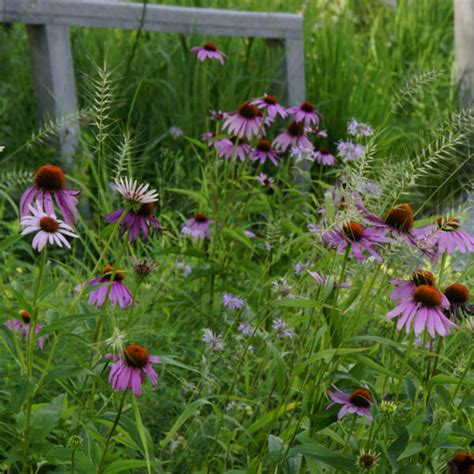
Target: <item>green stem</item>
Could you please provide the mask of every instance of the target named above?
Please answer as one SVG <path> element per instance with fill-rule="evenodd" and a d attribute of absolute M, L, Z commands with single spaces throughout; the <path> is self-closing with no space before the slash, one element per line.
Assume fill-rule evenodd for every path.
<path fill-rule="evenodd" d="M 110 442 L 114 434 L 116 428 L 119 422 L 123 409 L 127 393 L 127 389 L 123 393 L 117 413 L 110 431 L 106 440 L 103 452 L 98 466 L 97 473 L 100 474 L 103 472 L 105 458 L 109 447 Z"/>

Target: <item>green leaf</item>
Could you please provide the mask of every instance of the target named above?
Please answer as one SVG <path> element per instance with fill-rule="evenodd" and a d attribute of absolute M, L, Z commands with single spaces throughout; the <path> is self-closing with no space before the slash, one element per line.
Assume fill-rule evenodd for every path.
<path fill-rule="evenodd" d="M 117 460 L 108 465 L 104 472 L 106 474 L 115 474 L 131 470 L 135 468 L 140 468 L 148 466 L 147 461 L 139 460 Z M 149 463 L 154 466 L 156 466 L 159 464 L 156 462 Z"/>
<path fill-rule="evenodd" d="M 415 401 L 416 395 L 416 387 L 413 382 L 410 378 L 406 377 L 404 380 L 404 383 L 405 391 L 408 397 L 412 403 Z"/>
<path fill-rule="evenodd" d="M 317 301 L 308 299 L 306 298 L 297 297 L 295 298 L 289 298 L 278 301 L 278 305 L 288 307 L 313 308 L 320 307 L 321 303 Z"/>
<path fill-rule="evenodd" d="M 395 469 L 396 466 L 396 462 L 407 446 L 409 441 L 409 435 L 408 431 L 404 428 L 400 435 L 394 442 L 389 445 L 387 450 L 390 462 Z"/>
<path fill-rule="evenodd" d="M 147 433 L 143 424 L 137 401 L 135 396 L 132 396 L 132 404 L 138 431 L 144 450 L 145 457 L 146 461 L 146 465 L 148 474 L 152 473 L 151 472 L 151 464 L 149 455 L 148 450 L 148 438 Z"/>
<path fill-rule="evenodd" d="M 185 195 L 189 197 L 199 204 L 200 206 L 208 208 L 208 203 L 206 198 L 199 192 L 190 190 L 189 189 L 169 188 L 165 188 L 165 190 L 174 193 Z"/>
<path fill-rule="evenodd" d="M 335 357 L 350 354 L 358 353 L 370 350 L 369 346 L 364 348 L 333 348 L 324 350 L 317 353 L 313 355 L 298 365 L 297 369 L 297 373 L 300 373 L 303 369 L 317 361 L 323 359 L 327 359 L 326 362 L 327 362 Z"/>
<path fill-rule="evenodd" d="M 23 236 L 19 234 L 18 235 L 14 235 L 6 238 L 0 242 L 0 252 L 4 251 L 11 247 L 17 242 L 23 238 Z"/>
<path fill-rule="evenodd" d="M 174 437 L 177 432 L 184 423 L 190 417 L 203 406 L 212 404 L 208 400 L 204 399 L 198 399 L 193 402 L 189 405 L 186 408 L 181 414 L 168 432 L 165 438 L 161 441 L 160 445 L 163 450 Z"/>
<path fill-rule="evenodd" d="M 434 385 L 443 384 L 457 384 L 461 381 L 459 377 L 448 375 L 439 374 L 431 378 L 429 382 L 429 387 L 433 387 Z M 465 385 L 474 386 L 474 380 L 468 379 L 465 378 L 462 383 Z"/>
<path fill-rule="evenodd" d="M 237 232 L 233 229 L 228 228 L 224 228 L 223 230 L 223 234 L 231 239 L 241 243 L 251 250 L 255 249 L 254 248 L 252 244 L 249 241 L 244 235 Z"/>
<path fill-rule="evenodd" d="M 371 358 L 367 356 L 360 354 L 355 354 L 353 357 L 355 360 L 373 369 L 377 372 L 382 374 L 387 375 L 396 379 L 400 379 L 400 374 L 395 373 L 387 368 L 376 362 Z"/>
<path fill-rule="evenodd" d="M 297 454 L 301 454 L 312 457 L 327 465 L 338 469 L 342 469 L 343 471 L 357 473 L 358 471 L 355 464 L 355 459 L 346 455 L 340 453 L 336 453 L 322 446 L 319 446 L 315 444 L 302 444 L 289 450 L 289 455 L 293 456 Z"/>

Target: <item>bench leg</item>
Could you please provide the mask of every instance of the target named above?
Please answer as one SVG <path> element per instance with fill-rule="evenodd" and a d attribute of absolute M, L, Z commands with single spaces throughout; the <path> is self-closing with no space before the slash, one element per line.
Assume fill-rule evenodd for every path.
<path fill-rule="evenodd" d="M 74 151 L 77 147 L 79 127 L 77 116 L 77 104 L 72 54 L 68 27 L 51 25 L 26 25 L 29 43 L 36 100 L 38 111 L 38 118 L 42 122 L 64 118 L 59 135 L 59 144 L 64 166 L 69 172 L 72 168 Z"/>

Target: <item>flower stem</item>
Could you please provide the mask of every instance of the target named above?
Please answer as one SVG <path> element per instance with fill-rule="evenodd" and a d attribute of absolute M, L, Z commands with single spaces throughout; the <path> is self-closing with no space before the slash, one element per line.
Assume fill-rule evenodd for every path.
<path fill-rule="evenodd" d="M 97 471 L 98 474 L 102 473 L 104 469 L 104 463 L 105 459 L 109 446 L 111 440 L 114 434 L 116 428 L 119 422 L 123 409 L 127 393 L 127 389 L 123 393 L 117 413 L 110 431 L 106 440 L 104 448 L 99 464 Z"/>

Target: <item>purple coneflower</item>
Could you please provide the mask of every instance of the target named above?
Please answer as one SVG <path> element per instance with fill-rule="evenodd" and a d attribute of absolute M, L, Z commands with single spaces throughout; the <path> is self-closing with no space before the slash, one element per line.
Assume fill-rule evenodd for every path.
<path fill-rule="evenodd" d="M 181 231 L 183 235 L 189 235 L 194 239 L 198 239 L 205 240 L 206 238 L 210 238 L 211 233 L 210 226 L 214 221 L 209 219 L 205 214 L 201 213 L 197 213 L 195 216 L 187 220 L 183 225 Z"/>
<path fill-rule="evenodd" d="M 276 97 L 272 95 L 264 94 L 264 98 L 258 98 L 251 101 L 252 104 L 257 106 L 258 109 L 266 110 L 267 114 L 266 123 L 270 124 L 276 117 L 278 114 L 281 118 L 285 118 L 288 114 L 284 107 L 280 105 Z"/>
<path fill-rule="evenodd" d="M 6 321 L 5 326 L 10 330 L 16 333 L 20 330 L 23 336 L 27 338 L 30 330 L 31 316 L 29 312 L 25 310 L 21 310 L 19 314 L 21 318 L 21 320 L 14 319 Z M 38 343 L 40 350 L 43 350 L 46 336 L 42 336 L 38 338 Z M 40 324 L 36 324 L 35 333 L 38 334 L 42 328 Z"/>
<path fill-rule="evenodd" d="M 212 120 L 218 121 L 222 120 L 227 117 L 227 113 L 219 110 L 215 111 L 216 110 L 209 110 L 209 113 Z"/>
<path fill-rule="evenodd" d="M 235 160 L 237 157 L 241 162 L 245 161 L 246 157 L 251 153 L 251 147 L 244 140 L 236 137 L 229 138 L 231 139 L 225 138 L 220 139 L 210 143 L 215 147 L 217 151 L 217 156 L 223 158 L 227 160 L 231 158 Z"/>
<path fill-rule="evenodd" d="M 36 208 L 30 207 L 31 215 L 27 215 L 21 218 L 20 223 L 24 228 L 21 234 L 26 235 L 35 232 L 37 232 L 32 242 L 32 247 L 39 252 L 48 244 L 54 244 L 63 247 L 71 248 L 70 244 L 65 236 L 76 238 L 78 237 L 70 226 L 59 219 L 53 214 L 49 214 L 43 211 L 40 202 L 36 201 Z"/>
<path fill-rule="evenodd" d="M 214 333 L 211 329 L 207 328 L 203 330 L 202 342 L 203 341 L 206 343 L 208 348 L 214 351 L 218 352 L 222 352 L 225 348 L 223 340 L 223 335 L 220 333 Z"/>
<path fill-rule="evenodd" d="M 398 320 L 396 329 L 401 330 L 404 326 L 408 334 L 413 321 L 413 325 L 415 336 L 418 336 L 426 328 L 433 339 L 437 333 L 441 336 L 447 336 L 450 332 L 450 327 L 457 328 L 457 325 L 451 321 L 444 315 L 444 311 L 449 308 L 449 301 L 438 289 L 433 286 L 423 284 L 416 287 L 409 298 L 405 298 L 401 299 L 396 307 L 387 314 L 387 319 L 391 319 L 401 314 L 402 315 Z"/>
<path fill-rule="evenodd" d="M 347 129 L 349 134 L 355 137 L 368 137 L 374 134 L 374 130 L 370 125 L 366 123 L 361 123 L 354 119 L 353 119 L 347 124 Z"/>
<path fill-rule="evenodd" d="M 468 304 L 469 298 L 469 289 L 465 286 L 458 283 L 454 283 L 449 286 L 444 290 L 444 294 L 447 298 L 450 304 L 449 308 L 447 312 L 448 317 L 452 317 L 454 319 L 460 319 L 464 316 L 473 315 L 474 313 L 474 305 Z"/>
<path fill-rule="evenodd" d="M 96 287 L 89 295 L 88 303 L 97 307 L 97 308 L 101 308 L 105 303 L 107 295 L 112 306 L 114 306 L 118 303 L 121 308 L 126 309 L 130 307 L 133 301 L 133 297 L 130 291 L 123 282 L 125 278 L 125 274 L 122 270 L 116 269 L 110 265 L 106 265 L 103 270 L 103 273 L 101 277 L 93 279 L 87 283 L 87 286 Z"/>
<path fill-rule="evenodd" d="M 296 121 L 292 121 L 288 126 L 286 131 L 280 134 L 275 138 L 272 145 L 285 151 L 289 146 L 297 147 L 303 149 L 312 149 L 313 145 L 308 138 L 305 133 L 305 128 L 303 123 L 297 123 Z"/>
<path fill-rule="evenodd" d="M 335 164 L 336 163 L 336 159 L 327 148 L 320 148 L 319 150 L 312 153 L 312 157 L 314 158 L 314 161 L 321 165 L 327 166 L 331 166 Z"/>
<path fill-rule="evenodd" d="M 292 338 L 294 335 L 294 331 L 288 327 L 287 323 L 285 322 L 281 319 L 275 319 L 272 324 L 272 328 L 275 330 L 277 338 Z"/>
<path fill-rule="evenodd" d="M 66 224 L 70 224 L 77 221 L 78 215 L 77 207 L 78 203 L 76 196 L 81 192 L 78 190 L 70 190 L 65 188 L 66 178 L 61 168 L 51 165 L 44 165 L 37 170 L 34 177 L 34 184 L 25 191 L 22 196 L 20 202 L 20 217 L 28 215 L 32 203 L 38 204 L 50 215 L 55 214 L 53 200 L 53 198 L 60 210 Z"/>
<path fill-rule="evenodd" d="M 261 139 L 257 144 L 254 150 L 251 151 L 250 156 L 250 160 L 253 162 L 258 161 L 263 165 L 268 158 L 276 167 L 278 164 L 279 157 L 278 155 L 282 152 L 279 150 L 273 149 L 270 142 L 265 139 Z"/>
<path fill-rule="evenodd" d="M 198 46 L 191 48 L 191 51 L 196 54 L 198 60 L 203 62 L 207 59 L 214 59 L 219 61 L 224 66 L 224 59 L 226 55 L 221 51 L 217 50 L 217 45 L 213 42 L 207 42 L 202 46 Z"/>
<path fill-rule="evenodd" d="M 366 389 L 360 388 L 355 390 L 350 394 L 343 392 L 333 385 L 335 392 L 327 391 L 328 395 L 332 401 L 326 408 L 327 409 L 336 404 L 341 404 L 342 406 L 338 414 L 338 420 L 340 420 L 348 413 L 353 413 L 358 415 L 367 417 L 369 420 L 373 419 L 370 409 L 374 402 L 372 395 Z"/>
<path fill-rule="evenodd" d="M 317 127 L 313 127 L 309 129 L 309 133 L 313 133 L 318 137 L 328 138 L 328 134 L 326 130 L 321 130 L 321 129 Z"/>
<path fill-rule="evenodd" d="M 323 241 L 330 247 L 337 247 L 337 252 L 341 254 L 350 246 L 350 251 L 358 261 L 362 261 L 366 258 L 363 252 L 364 250 L 374 257 L 378 261 L 382 261 L 381 256 L 374 250 L 372 246 L 381 244 L 391 242 L 391 239 L 380 235 L 375 229 L 365 228 L 360 224 L 353 221 L 349 221 L 342 225 L 340 229 L 329 231 L 323 234 Z"/>
<path fill-rule="evenodd" d="M 397 301 L 410 298 L 416 288 L 421 285 L 435 286 L 435 279 L 434 274 L 430 272 L 422 269 L 416 269 L 412 274 L 410 279 L 406 280 L 392 279 L 391 282 L 395 287 L 390 296 L 390 299 Z"/>
<path fill-rule="evenodd" d="M 297 123 L 304 123 L 308 128 L 312 124 L 317 127 L 319 122 L 319 120 L 316 109 L 312 103 L 308 101 L 305 101 L 300 106 L 292 107 L 287 109 L 288 112 L 294 115 L 294 118 Z"/>
<path fill-rule="evenodd" d="M 342 141 L 342 140 L 338 142 L 337 147 L 338 152 L 341 157 L 342 158 L 348 161 L 352 161 L 359 160 L 364 156 L 365 150 L 363 146 L 359 144 L 354 143 L 351 141 Z"/>
<path fill-rule="evenodd" d="M 474 454 L 467 451 L 458 452 L 448 463 L 449 474 L 472 474 L 474 471 Z"/>
<path fill-rule="evenodd" d="M 250 101 L 245 101 L 236 112 L 229 113 L 225 119 L 223 125 L 223 129 L 227 129 L 229 133 L 240 138 L 246 137 L 248 141 L 254 136 L 260 135 L 263 131 L 262 114 Z"/>
<path fill-rule="evenodd" d="M 454 217 L 437 219 L 436 225 L 430 225 L 417 230 L 417 235 L 423 237 L 429 245 L 433 246 L 437 254 L 442 255 L 445 251 L 452 255 L 457 250 L 461 253 L 470 253 L 474 252 L 474 237 L 467 232 L 461 229 L 459 219 Z"/>
<path fill-rule="evenodd" d="M 121 222 L 120 227 L 120 236 L 128 231 L 129 242 L 133 242 L 137 239 L 141 231 L 143 240 L 147 239 L 149 226 L 161 231 L 162 227 L 153 213 L 154 211 L 155 203 L 158 199 L 158 195 L 157 191 L 150 189 L 148 184 L 144 184 L 138 185 L 137 181 L 125 177 L 115 181 L 114 187 L 125 199 L 125 207 L 116 210 L 104 216 L 105 220 L 110 224 L 118 223 L 123 213 L 126 213 Z"/>
<path fill-rule="evenodd" d="M 223 293 L 222 296 L 222 302 L 225 307 L 231 309 L 238 309 L 242 308 L 245 304 L 245 300 L 242 298 L 236 296 L 229 293 Z"/>
<path fill-rule="evenodd" d="M 327 278 L 319 274 L 318 272 L 314 271 L 308 271 L 309 275 L 319 284 L 323 286 L 325 286 L 328 280 Z M 334 288 L 340 288 L 347 289 L 351 287 L 351 282 L 345 282 L 341 284 L 334 282 L 333 285 Z"/>
<path fill-rule="evenodd" d="M 257 178 L 258 181 L 265 187 L 269 187 L 269 188 L 273 186 L 274 182 L 273 178 L 270 177 L 264 173 L 260 173 Z"/>
<path fill-rule="evenodd" d="M 159 357 L 155 356 L 150 356 L 147 349 L 137 344 L 133 344 L 125 348 L 122 355 L 112 354 L 106 354 L 105 358 L 115 360 L 109 375 L 109 382 L 115 391 L 124 391 L 128 389 L 132 390 L 135 396 L 140 396 L 142 386 L 145 380 L 145 373 L 148 377 L 154 387 L 157 383 L 158 375 L 150 363 L 160 363 Z"/>

